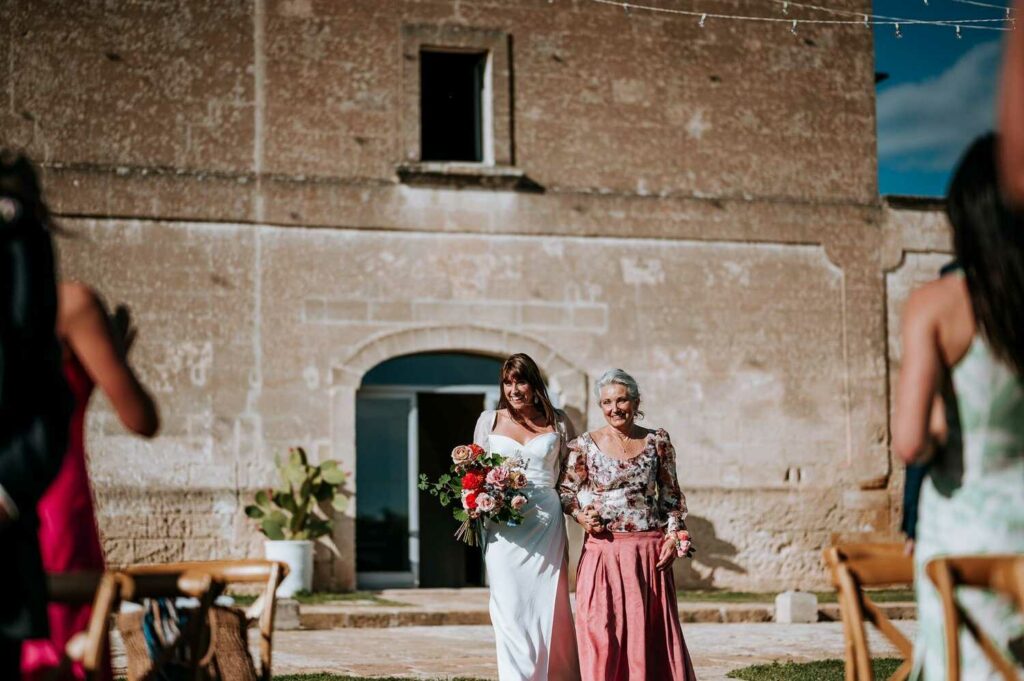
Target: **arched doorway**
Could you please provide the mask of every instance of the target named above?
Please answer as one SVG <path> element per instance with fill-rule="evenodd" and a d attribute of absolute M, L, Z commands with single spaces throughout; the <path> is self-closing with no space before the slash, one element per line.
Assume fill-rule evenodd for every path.
<path fill-rule="evenodd" d="M 369 373 L 393 360 L 428 355 L 436 356 L 446 354 L 495 361 L 513 352 L 526 352 L 538 362 L 544 373 L 552 401 L 563 408 L 579 429 L 586 424 L 588 379 L 586 373 L 544 340 L 522 333 L 472 324 L 426 325 L 383 332 L 366 338 L 331 366 L 331 454 L 352 470 L 357 470 L 357 396 L 364 391 L 364 379 Z M 318 583 L 341 589 L 354 589 L 359 582 L 367 589 L 377 584 L 416 584 L 412 570 L 413 551 L 403 549 L 407 574 L 402 581 L 395 581 L 396 575 L 390 570 L 375 575 L 365 560 L 359 561 L 356 537 L 356 518 L 371 502 L 372 493 L 368 492 L 357 473 L 354 480 L 355 502 L 348 513 L 341 517 L 335 527 L 334 538 L 342 555 L 318 562 Z M 445 533 L 431 550 L 458 548 L 450 536 Z M 408 459 L 402 470 L 403 479 L 390 481 L 392 485 L 408 485 L 417 478 L 409 475 Z M 497 368 L 484 376 L 486 387 L 497 390 Z M 383 415 L 380 421 L 394 425 L 402 417 L 397 409 L 389 416 Z M 418 498 L 416 504 L 406 503 L 406 515 L 423 504 Z M 365 569 L 361 583 L 357 579 L 360 561 Z M 431 509 L 440 510 L 436 500 L 429 498 Z M 415 438 L 406 436 L 405 444 L 418 441 L 418 429 Z M 406 541 L 417 540 L 422 546 L 424 538 L 407 536 Z M 409 433 L 409 418 L 406 411 L 406 426 L 400 432 Z M 403 387 L 384 383 L 380 387 Z M 400 374 L 391 381 L 403 380 Z M 396 363 L 391 370 L 398 373 Z"/>
<path fill-rule="evenodd" d="M 357 583 L 360 588 L 407 587 L 455 587 L 483 585 L 480 549 L 465 547 L 451 536 L 457 525 L 448 509 L 442 508 L 436 499 L 415 487 L 421 472 L 433 480 L 447 470 L 453 446 L 471 441 L 476 419 L 482 410 L 495 407 L 498 399 L 500 359 L 467 353 L 421 353 L 388 359 L 367 372 L 356 394 L 356 478 L 359 490 L 356 507 L 356 561 Z"/>

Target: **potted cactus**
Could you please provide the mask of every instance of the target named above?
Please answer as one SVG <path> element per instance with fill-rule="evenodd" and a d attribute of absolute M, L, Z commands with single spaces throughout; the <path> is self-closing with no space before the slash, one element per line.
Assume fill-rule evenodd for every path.
<path fill-rule="evenodd" d="M 244 507 L 246 515 L 258 521 L 261 532 L 266 536 L 265 551 L 267 559 L 285 562 L 291 571 L 278 590 L 278 596 L 288 597 L 300 590 L 312 590 L 313 542 L 317 541 L 325 545 L 337 556 L 338 550 L 331 537 L 332 521 L 320 506 L 329 502 L 336 511 L 345 511 L 349 496 L 343 489 L 348 476 L 333 459 L 314 465 L 310 464 L 303 448 L 294 446 L 283 460 L 279 456 L 275 460 L 281 483 L 279 487 L 257 492 L 253 504 Z"/>

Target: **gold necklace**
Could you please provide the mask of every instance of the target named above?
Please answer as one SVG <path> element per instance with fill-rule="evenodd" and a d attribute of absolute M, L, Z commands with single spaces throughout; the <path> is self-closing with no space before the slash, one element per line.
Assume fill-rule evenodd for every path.
<path fill-rule="evenodd" d="M 633 457 L 627 450 L 624 444 L 632 439 L 629 434 L 623 435 L 618 429 L 612 429 L 616 436 L 616 440 L 624 459 L 629 459 Z M 632 424 L 630 427 L 630 431 L 632 431 Z"/>

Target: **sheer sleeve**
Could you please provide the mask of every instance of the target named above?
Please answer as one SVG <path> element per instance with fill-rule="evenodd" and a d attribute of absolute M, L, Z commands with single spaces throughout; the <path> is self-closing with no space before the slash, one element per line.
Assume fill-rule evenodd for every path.
<path fill-rule="evenodd" d="M 556 410 L 556 430 L 560 437 L 559 471 L 564 470 L 569 454 L 569 445 L 577 436 L 573 423 L 564 412 L 560 410 Z"/>
<path fill-rule="evenodd" d="M 582 438 L 575 438 L 567 444 L 568 454 L 562 467 L 558 485 L 558 490 L 562 507 L 565 514 L 575 517 L 575 513 L 580 510 L 578 495 L 579 491 L 588 481 L 588 473 L 586 459 L 586 449 L 582 442 Z"/>
<path fill-rule="evenodd" d="M 676 468 L 676 454 L 667 432 L 660 429 L 655 435 L 656 449 L 658 457 L 658 470 L 657 479 L 659 515 L 667 523 L 666 530 L 671 533 L 685 528 L 685 519 L 688 513 L 685 498 L 678 484 Z"/>
<path fill-rule="evenodd" d="M 480 415 L 474 429 L 473 443 L 486 449 L 486 443 L 493 424 L 495 413 L 493 410 L 485 410 Z"/>

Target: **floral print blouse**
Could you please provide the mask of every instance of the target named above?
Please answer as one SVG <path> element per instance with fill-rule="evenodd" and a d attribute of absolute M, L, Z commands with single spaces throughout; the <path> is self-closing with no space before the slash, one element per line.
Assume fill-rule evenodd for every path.
<path fill-rule="evenodd" d="M 558 485 L 563 511 L 569 515 L 590 504 L 597 508 L 608 530 L 615 532 L 634 532 L 664 528 L 670 532 L 685 529 L 686 503 L 677 481 L 674 448 L 666 431 L 661 429 L 647 434 L 645 449 L 633 458 L 625 460 L 610 457 L 600 450 L 588 432 L 568 443 L 569 454 Z"/>

